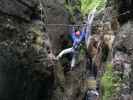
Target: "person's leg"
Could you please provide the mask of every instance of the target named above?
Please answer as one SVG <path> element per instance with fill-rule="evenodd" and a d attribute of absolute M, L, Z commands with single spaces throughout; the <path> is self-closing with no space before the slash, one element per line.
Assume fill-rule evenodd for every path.
<path fill-rule="evenodd" d="M 74 50 L 71 63 L 71 69 L 73 69 L 75 67 L 76 61 L 77 56 L 79 52 L 76 50 L 77 51 Z"/>
<path fill-rule="evenodd" d="M 75 68 L 76 58 L 76 54 L 74 53 L 72 57 L 71 66 L 71 70 L 74 66 Z"/>
<path fill-rule="evenodd" d="M 64 54 L 70 53 L 74 51 L 73 48 L 69 48 L 67 49 L 66 49 L 60 52 L 58 56 L 57 55 L 57 59 L 61 58 Z"/>

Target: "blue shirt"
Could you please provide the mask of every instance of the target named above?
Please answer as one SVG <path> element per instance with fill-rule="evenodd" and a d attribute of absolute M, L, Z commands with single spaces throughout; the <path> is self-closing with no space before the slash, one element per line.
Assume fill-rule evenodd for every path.
<path fill-rule="evenodd" d="M 82 41 L 86 40 L 85 39 L 85 34 L 87 33 L 83 32 L 80 32 L 80 36 L 76 36 L 75 32 L 74 32 L 71 34 L 73 42 L 73 47 L 75 48 L 79 47 L 78 46 L 81 42 Z"/>

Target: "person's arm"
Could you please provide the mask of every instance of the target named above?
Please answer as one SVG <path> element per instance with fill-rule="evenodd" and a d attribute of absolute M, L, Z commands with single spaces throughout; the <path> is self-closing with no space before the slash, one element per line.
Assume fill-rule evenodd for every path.
<path fill-rule="evenodd" d="M 74 25 L 72 28 L 72 33 L 76 32 L 75 31 Z"/>
<path fill-rule="evenodd" d="M 76 28 L 72 27 L 72 28 L 71 36 L 74 42 L 75 39 L 75 29 Z"/>
<path fill-rule="evenodd" d="M 83 39 L 84 37 L 85 39 L 86 31 L 86 26 L 83 26 L 80 38 L 79 39 L 79 44 Z"/>
<path fill-rule="evenodd" d="M 75 40 L 76 36 L 75 37 L 75 32 L 71 33 L 71 34 L 73 41 Z"/>
<path fill-rule="evenodd" d="M 82 32 L 86 32 L 86 26 L 88 25 L 83 25 L 82 30 Z"/>

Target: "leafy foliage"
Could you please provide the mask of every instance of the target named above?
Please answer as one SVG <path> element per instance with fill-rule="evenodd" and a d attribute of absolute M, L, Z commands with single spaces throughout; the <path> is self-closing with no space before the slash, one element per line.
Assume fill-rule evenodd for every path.
<path fill-rule="evenodd" d="M 121 78 L 116 74 L 118 73 L 114 73 L 112 67 L 111 63 L 110 65 L 109 63 L 107 66 L 107 69 L 103 76 L 101 80 L 101 83 L 103 91 L 103 96 L 102 100 L 111 100 L 111 97 L 115 96 L 120 90 L 121 84 Z"/>
<path fill-rule="evenodd" d="M 97 8 L 98 11 L 102 10 L 105 6 L 106 2 L 106 0 L 80 0 L 81 4 L 81 12 L 83 15 L 87 14 L 95 8 Z"/>
<path fill-rule="evenodd" d="M 70 15 L 70 19 L 68 19 L 72 22 L 76 22 L 76 17 L 77 13 L 80 13 L 80 1 L 78 0 L 75 2 L 66 2 L 65 7 L 68 11 Z M 66 0 L 68 1 L 70 0 Z"/>
<path fill-rule="evenodd" d="M 85 16 L 85 15 L 90 13 L 93 9 L 97 8 L 97 11 L 101 11 L 103 8 L 104 10 L 104 8 L 106 4 L 106 0 L 74 0 L 76 1 L 73 0 L 73 2 L 70 0 L 65 0 L 67 1 L 65 5 L 66 9 L 69 11 L 70 17 L 70 21 L 71 21 L 75 22 L 76 20 L 75 16 L 79 13 L 83 16 Z"/>

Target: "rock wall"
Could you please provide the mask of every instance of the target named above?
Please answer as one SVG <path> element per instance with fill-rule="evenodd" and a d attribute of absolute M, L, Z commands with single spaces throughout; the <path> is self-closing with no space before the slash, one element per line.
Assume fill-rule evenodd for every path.
<path fill-rule="evenodd" d="M 40 14 L 40 5 L 39 0 L 0 0 L 0 100 L 76 100 L 82 100 L 87 87 L 86 87 L 84 83 L 85 79 L 84 77 L 85 73 L 85 59 L 81 58 L 74 71 L 68 72 L 64 74 L 64 66 L 62 66 L 58 63 L 49 59 L 50 48 L 55 55 L 60 51 L 61 45 L 60 35 L 68 32 L 69 27 L 61 26 L 54 26 L 48 25 L 44 27 L 42 24 Z M 133 68 L 133 51 L 132 46 L 133 48 L 132 40 L 133 36 L 132 34 L 133 30 L 132 13 L 132 7 L 133 2 L 130 0 L 108 0 L 108 6 L 105 17 L 105 22 L 112 20 L 113 16 L 117 16 L 119 24 L 121 26 L 117 27 L 116 23 L 110 23 L 114 27 L 113 29 L 115 37 L 115 40 L 113 44 L 113 52 L 111 52 L 113 56 L 110 57 L 114 63 L 114 67 L 115 71 L 121 73 L 122 83 L 121 89 L 119 94 L 114 100 L 128 100 L 128 98 L 133 99 L 133 80 L 132 82 L 133 74 L 132 76 Z M 48 24 L 65 24 L 69 23 L 68 18 L 68 14 L 64 8 L 64 4 L 65 0 L 42 0 L 42 4 L 47 13 L 47 20 Z M 119 15 L 129 10 L 126 14 Z M 43 17 L 46 22 L 46 15 Z M 110 44 L 110 49 L 112 46 Z"/>
<path fill-rule="evenodd" d="M 122 84 L 121 91 L 120 91 L 121 93 L 120 94 L 121 100 L 128 100 L 125 98 L 132 98 L 132 99 L 129 100 L 132 100 L 133 99 L 133 98 L 133 97 L 131 97 L 132 89 L 132 77 L 131 79 L 132 75 L 132 51 L 133 53 L 132 48 L 132 42 L 131 42 L 133 37 L 132 36 L 132 22 L 130 22 L 132 21 L 128 22 L 123 25 L 122 26 L 120 29 L 119 33 L 116 36 L 116 40 L 114 42 L 114 58 L 113 56 L 114 66 L 115 70 L 119 72 L 119 74 L 120 72 L 122 76 L 121 77 L 123 81 Z"/>
<path fill-rule="evenodd" d="M 120 75 L 122 82 L 121 80 L 121 84 L 119 92 L 115 98 L 114 96 L 112 100 L 133 100 L 132 90 L 133 92 L 132 85 L 132 61 L 132 52 L 133 54 L 132 47 L 133 47 L 132 42 L 133 37 L 132 34 L 133 30 L 132 25 L 133 25 L 132 18 L 132 10 L 133 10 L 132 6 L 133 2 L 130 0 L 122 0 L 124 1 L 118 0 L 113 0 L 111 1 L 109 0 L 107 5 L 111 7 L 113 12 L 114 12 L 112 16 L 111 14 L 111 17 L 115 16 L 117 18 L 120 25 L 120 26 L 117 31 L 114 31 L 115 35 L 115 39 L 113 45 L 112 51 L 112 55 L 113 55 L 111 59 L 112 59 L 113 64 L 114 72 L 118 73 L 118 75 Z"/>
<path fill-rule="evenodd" d="M 53 67 L 54 62 L 50 62 L 48 55 L 49 49 L 48 51 L 49 45 L 53 45 L 52 49 L 53 48 L 59 48 L 59 46 L 54 43 L 59 41 L 58 40 L 55 36 L 57 36 L 62 33 L 64 33 L 64 29 L 63 28 L 51 27 L 47 27 L 48 31 L 53 29 L 56 32 L 50 32 L 46 33 L 44 27 L 42 27 L 40 18 L 39 1 L 40 0 L 0 0 L 0 55 L 0 100 L 50 100 L 51 97 L 55 87 L 55 75 Z M 47 0 L 48 16 L 48 22 L 51 23 L 67 23 L 68 21 L 66 16 L 65 15 L 65 11 L 62 5 L 63 5 L 64 1 L 62 0 Z M 45 8 L 46 4 L 45 0 L 42 0 L 43 7 Z M 62 6 L 62 10 L 58 8 Z M 49 42 L 48 38 L 49 36 L 50 40 Z"/>

